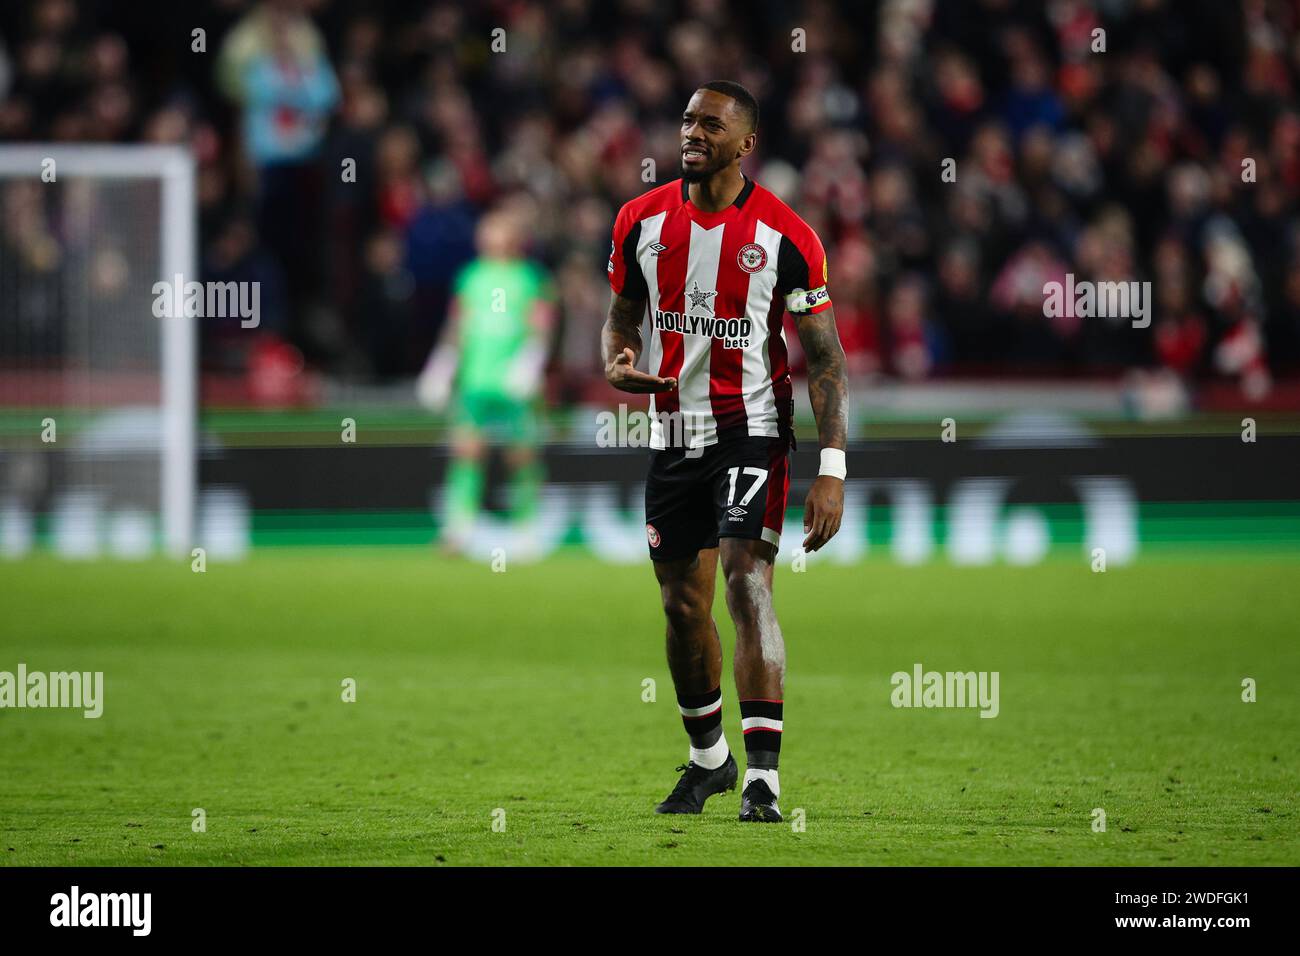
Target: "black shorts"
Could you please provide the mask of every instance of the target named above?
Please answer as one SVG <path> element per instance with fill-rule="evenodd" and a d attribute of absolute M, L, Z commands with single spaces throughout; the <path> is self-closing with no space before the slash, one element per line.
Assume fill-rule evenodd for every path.
<path fill-rule="evenodd" d="M 719 537 L 757 538 L 778 546 L 789 490 L 789 438 L 745 437 L 724 440 L 702 448 L 692 458 L 682 449 L 670 449 L 652 452 L 645 499 L 646 532 L 652 560 L 674 560 L 696 554 L 701 549 L 718 547 Z"/>

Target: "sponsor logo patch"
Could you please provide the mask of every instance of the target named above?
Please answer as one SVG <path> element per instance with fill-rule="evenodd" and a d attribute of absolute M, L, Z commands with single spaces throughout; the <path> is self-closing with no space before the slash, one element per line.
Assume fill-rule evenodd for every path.
<path fill-rule="evenodd" d="M 720 339 L 726 349 L 748 349 L 753 328 L 753 321 L 748 318 L 732 318 L 692 315 L 684 315 L 678 312 L 666 311 L 656 309 L 653 318 L 653 328 L 661 332 L 671 331 L 689 335 L 700 335 Z"/>
<path fill-rule="evenodd" d="M 767 251 L 760 245 L 756 243 L 748 243 L 739 250 L 737 257 L 737 262 L 740 268 L 747 273 L 752 274 L 759 272 L 766 266 L 768 259 Z"/>
<path fill-rule="evenodd" d="M 717 295 L 717 291 L 707 291 L 700 289 L 698 281 L 696 281 L 691 290 L 684 294 L 691 299 L 693 309 L 705 308 L 712 312 L 711 300 Z"/>
<path fill-rule="evenodd" d="M 787 309 L 792 313 L 801 313 L 808 312 L 819 305 L 829 301 L 829 293 L 826 287 L 822 286 L 811 290 L 796 289 L 787 295 L 786 300 Z"/>

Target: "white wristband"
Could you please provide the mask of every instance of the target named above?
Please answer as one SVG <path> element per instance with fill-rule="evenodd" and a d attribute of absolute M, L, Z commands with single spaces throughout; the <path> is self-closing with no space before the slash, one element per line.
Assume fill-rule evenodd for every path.
<path fill-rule="evenodd" d="M 830 476 L 844 480 L 847 474 L 845 451 L 833 448 L 822 448 L 820 454 L 820 465 L 819 476 Z"/>

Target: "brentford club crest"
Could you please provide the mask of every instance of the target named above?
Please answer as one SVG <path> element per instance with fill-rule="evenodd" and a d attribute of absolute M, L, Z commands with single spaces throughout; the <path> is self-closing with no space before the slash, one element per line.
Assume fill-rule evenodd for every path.
<path fill-rule="evenodd" d="M 653 525 L 647 523 L 646 528 L 646 532 L 649 543 L 651 547 L 658 547 L 660 543 L 660 535 Z"/>
<path fill-rule="evenodd" d="M 765 267 L 768 258 L 766 250 L 761 246 L 755 243 L 748 243 L 739 250 L 737 259 L 739 267 L 747 273 L 753 274 L 759 272 Z"/>

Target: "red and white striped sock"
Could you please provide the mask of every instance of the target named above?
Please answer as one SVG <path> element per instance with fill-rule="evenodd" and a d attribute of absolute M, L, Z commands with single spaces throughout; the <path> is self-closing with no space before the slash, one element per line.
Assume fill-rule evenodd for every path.
<path fill-rule="evenodd" d="M 779 796 L 778 766 L 783 726 L 783 701 L 762 699 L 740 700 L 742 730 L 744 734 L 747 759 L 747 767 L 744 779 L 744 787 L 756 779 L 764 780 L 775 796 Z"/>
<path fill-rule="evenodd" d="M 729 750 L 721 725 L 722 708 L 720 687 L 704 694 L 688 695 L 678 694 L 677 698 L 684 726 L 690 738 L 690 760 L 707 769 L 716 769 L 726 762 Z"/>

